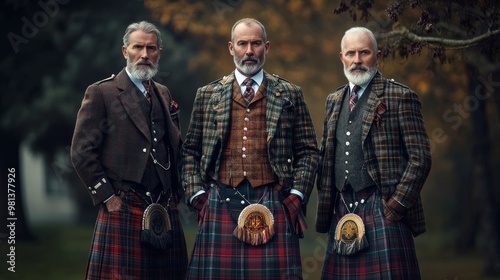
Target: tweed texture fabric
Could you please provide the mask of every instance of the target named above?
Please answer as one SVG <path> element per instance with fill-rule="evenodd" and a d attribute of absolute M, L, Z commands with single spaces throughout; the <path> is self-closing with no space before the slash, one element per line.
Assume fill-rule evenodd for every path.
<path fill-rule="evenodd" d="M 268 158 L 267 147 L 267 136 L 265 119 L 267 101 L 265 97 L 265 82 L 260 86 L 251 103 L 247 105 L 238 85 L 235 80 L 233 86 L 234 87 L 230 126 L 225 147 L 222 152 L 220 162 L 219 181 L 224 184 L 236 187 L 245 179 L 249 180 L 252 186 L 257 187 L 266 184 L 279 181 L 274 174 Z"/>
<path fill-rule="evenodd" d="M 264 77 L 266 84 L 266 117 L 265 121 L 267 137 L 266 137 L 268 156 L 273 172 L 277 176 L 281 186 L 286 190 L 295 189 L 305 195 L 302 203 L 307 204 L 314 182 L 318 160 L 318 152 L 314 127 L 301 88 L 277 76 L 268 74 L 264 70 Z M 225 148 L 225 142 L 230 126 L 230 120 L 232 104 L 234 73 L 231 74 L 198 89 L 193 106 L 190 123 L 181 152 L 182 156 L 182 168 L 181 177 L 186 199 L 190 198 L 199 191 L 204 189 L 205 185 L 212 180 L 218 180 L 220 169 L 220 150 Z"/>

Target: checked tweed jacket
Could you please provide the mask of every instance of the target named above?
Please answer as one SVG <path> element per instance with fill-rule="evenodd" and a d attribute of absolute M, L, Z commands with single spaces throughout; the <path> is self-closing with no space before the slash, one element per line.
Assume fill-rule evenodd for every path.
<path fill-rule="evenodd" d="M 278 178 L 283 188 L 288 189 L 293 188 L 304 194 L 304 203 L 306 203 L 312 190 L 318 162 L 318 151 L 315 133 L 308 109 L 303 97 L 301 88 L 275 75 L 264 72 L 264 78 L 267 82 L 266 96 L 267 100 L 266 112 L 267 152 L 273 171 Z M 222 149 L 229 131 L 234 78 L 234 72 L 229 75 L 198 89 L 194 103 L 190 125 L 188 129 L 181 153 L 183 158 L 181 177 L 187 199 L 205 187 L 212 180 L 218 180 L 219 165 Z"/>
<path fill-rule="evenodd" d="M 369 94 L 367 104 L 364 109 L 362 127 L 362 147 L 365 165 L 369 174 L 381 192 L 383 199 L 393 198 L 407 209 L 405 219 L 415 236 L 425 232 L 425 220 L 420 193 L 431 167 L 430 143 L 426 133 L 421 112 L 421 104 L 416 93 L 406 86 L 384 78 L 379 71 L 371 81 L 371 91 L 363 94 Z M 336 127 L 343 98 L 349 93 L 347 84 L 327 97 L 320 152 L 320 161 L 317 180 L 318 196 L 318 206 L 316 222 L 316 231 L 323 233 L 327 233 L 331 226 L 336 190 L 334 176 Z"/>

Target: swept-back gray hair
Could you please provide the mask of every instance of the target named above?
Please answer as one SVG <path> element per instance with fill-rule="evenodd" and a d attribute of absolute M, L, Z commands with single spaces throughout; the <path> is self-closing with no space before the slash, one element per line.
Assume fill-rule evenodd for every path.
<path fill-rule="evenodd" d="M 265 28 L 263 24 L 257 20 L 252 18 L 244 18 L 239 20 L 233 25 L 233 26 L 231 30 L 231 42 L 235 43 L 234 42 L 234 31 L 237 25 L 241 24 L 242 23 L 246 25 L 246 26 L 250 26 L 252 24 L 257 24 L 261 27 L 263 34 L 263 39 L 265 43 L 267 40 L 267 34 Z"/>
<path fill-rule="evenodd" d="M 373 33 L 370 29 L 363 27 L 353 27 L 347 30 L 342 38 L 341 43 L 341 51 L 343 51 L 344 38 L 348 35 L 356 33 L 364 33 L 368 35 L 371 39 L 373 48 L 376 53 L 378 50 L 378 45 L 375 37 Z"/>
<path fill-rule="evenodd" d="M 142 22 L 138 22 L 130 24 L 126 29 L 125 33 L 123 37 L 123 42 L 124 46 L 128 46 L 130 34 L 134 32 L 139 30 L 144 32 L 147 33 L 154 33 L 157 37 L 157 43 L 159 47 L 162 47 L 162 43 L 161 34 L 159 30 L 158 30 L 156 26 L 146 21 L 140 21 Z"/>

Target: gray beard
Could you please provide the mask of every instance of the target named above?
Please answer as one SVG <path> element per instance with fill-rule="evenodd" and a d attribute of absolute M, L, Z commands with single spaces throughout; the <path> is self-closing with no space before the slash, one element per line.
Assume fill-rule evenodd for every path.
<path fill-rule="evenodd" d="M 235 55 L 233 55 L 233 57 L 234 63 L 237 69 L 243 74 L 249 76 L 251 76 L 255 74 L 261 70 L 263 66 L 265 61 L 265 57 L 261 60 L 258 58 L 254 58 L 257 60 L 257 64 L 253 65 L 247 65 L 243 63 L 242 64 L 243 58 L 239 58 Z"/>
<path fill-rule="evenodd" d="M 139 80 L 148 80 L 152 78 L 157 74 L 158 70 L 158 62 L 154 63 L 150 67 L 142 65 L 137 65 L 131 61 L 127 60 L 127 68 L 132 76 L 138 79 Z"/>
<path fill-rule="evenodd" d="M 377 68 L 375 67 L 369 67 L 367 72 L 354 74 L 350 72 L 350 69 L 344 67 L 344 73 L 349 82 L 356 85 L 361 85 L 369 82 L 377 72 Z"/>

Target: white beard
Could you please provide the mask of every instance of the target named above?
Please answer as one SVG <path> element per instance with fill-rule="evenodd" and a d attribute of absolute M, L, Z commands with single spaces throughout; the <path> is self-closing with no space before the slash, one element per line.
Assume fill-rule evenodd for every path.
<path fill-rule="evenodd" d="M 127 60 L 127 68 L 132 76 L 140 80 L 148 80 L 152 78 L 157 74 L 158 70 L 158 61 L 154 62 L 150 62 L 151 66 L 142 65 L 138 65 L 140 61 L 134 63 L 128 59 Z"/>
<path fill-rule="evenodd" d="M 375 66 L 371 67 L 360 66 L 347 68 L 344 65 L 344 73 L 349 82 L 350 82 L 356 85 L 361 85 L 369 82 L 377 72 L 377 68 Z M 356 73 L 352 73 L 351 71 L 356 68 L 366 70 L 366 72 Z"/>

